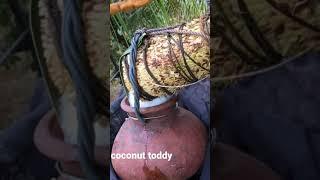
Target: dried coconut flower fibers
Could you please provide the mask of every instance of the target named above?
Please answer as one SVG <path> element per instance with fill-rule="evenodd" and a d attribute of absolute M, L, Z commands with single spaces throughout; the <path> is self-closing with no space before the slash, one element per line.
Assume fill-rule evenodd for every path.
<path fill-rule="evenodd" d="M 61 32 L 64 15 L 64 1 L 60 0 L 40 0 L 37 2 L 38 10 L 38 19 L 40 27 L 38 36 L 40 36 L 43 58 L 45 69 L 44 73 L 48 75 L 48 81 L 52 82 L 52 86 L 49 86 L 51 96 L 53 93 L 53 101 L 58 114 L 58 120 L 65 136 L 65 141 L 72 144 L 77 144 L 78 120 L 76 114 L 76 89 L 71 77 L 63 63 L 62 48 L 61 38 L 63 33 Z M 95 115 L 94 120 L 94 125 L 96 136 L 96 144 L 101 145 L 105 145 L 109 143 L 104 139 L 105 132 L 109 130 L 105 105 L 107 101 L 108 88 L 106 83 L 108 78 L 105 68 L 107 64 L 108 51 L 106 51 L 105 44 L 107 40 L 107 34 L 104 32 L 107 27 L 107 19 L 101 17 L 105 15 L 106 9 L 105 2 L 100 0 L 85 0 L 82 5 L 80 17 L 83 21 L 83 28 L 84 32 L 81 35 L 84 39 L 86 54 L 88 58 L 83 60 L 83 64 L 87 65 L 89 70 L 92 75 L 90 81 L 96 82 L 94 92 L 97 96 L 97 107 L 98 111 Z"/>
<path fill-rule="evenodd" d="M 62 24 L 63 8 L 63 0 L 57 0 L 52 1 L 48 0 L 40 0 L 38 4 L 41 28 L 41 37 L 43 52 L 48 70 L 48 74 L 54 85 L 58 90 L 60 95 L 66 93 L 70 94 L 74 93 L 74 88 L 72 85 L 71 79 L 65 67 L 61 61 L 62 56 L 59 47 L 61 43 L 58 41 Z M 105 15 L 106 10 L 105 1 L 97 0 L 85 0 L 83 3 L 83 7 L 81 13 L 84 25 L 84 34 L 86 50 L 89 61 L 88 63 L 94 75 L 98 78 L 100 83 L 107 89 L 106 84 L 108 73 L 104 72 L 107 65 L 107 53 L 105 43 L 107 40 L 107 35 L 105 32 L 107 21 L 105 18 L 100 18 Z M 106 89 L 103 93 L 107 94 Z"/>
<path fill-rule="evenodd" d="M 210 68 L 209 39 L 209 25 L 210 21 L 208 16 L 203 16 L 190 22 L 171 27 L 155 29 L 143 29 L 137 31 L 132 39 L 130 48 L 125 52 L 120 61 L 120 68 L 123 84 L 128 94 L 133 91 L 134 99 L 134 106 L 138 119 L 142 119 L 139 114 L 140 100 L 151 101 L 159 97 L 168 96 L 174 94 L 181 88 L 197 82 L 209 76 Z"/>
<path fill-rule="evenodd" d="M 155 29 L 143 29 L 137 31 L 129 49 L 125 52 L 121 61 L 122 76 L 127 92 L 131 91 L 132 87 L 128 77 L 130 67 L 135 67 L 136 69 L 137 82 L 143 91 L 148 95 L 140 97 L 145 100 L 150 100 L 158 97 L 172 94 L 187 84 L 195 82 L 208 76 L 210 67 L 209 56 L 209 17 L 202 17 L 187 23 L 172 27 Z M 135 58 L 135 65 L 130 65 L 132 51 L 136 47 Z M 137 38 L 137 43 L 133 42 Z"/>

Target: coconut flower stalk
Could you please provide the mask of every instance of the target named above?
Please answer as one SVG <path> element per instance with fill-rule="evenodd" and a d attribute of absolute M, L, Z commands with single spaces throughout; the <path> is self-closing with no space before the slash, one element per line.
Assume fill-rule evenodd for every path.
<path fill-rule="evenodd" d="M 209 20 L 208 16 L 204 16 L 187 23 L 172 27 L 155 29 L 143 29 L 136 32 L 141 34 L 137 44 L 132 43 L 130 48 L 123 56 L 120 62 L 122 80 L 127 92 L 133 91 L 132 83 L 130 80 L 130 70 L 134 65 L 135 70 L 134 70 L 136 85 L 139 89 L 141 93 L 140 100 L 151 100 L 161 96 L 166 96 L 174 94 L 181 88 L 197 82 L 209 76 L 210 68 L 209 39 Z M 136 53 L 134 57 L 129 52 L 132 48 L 136 48 Z M 132 64 L 132 58 L 136 58 L 134 64 Z"/>

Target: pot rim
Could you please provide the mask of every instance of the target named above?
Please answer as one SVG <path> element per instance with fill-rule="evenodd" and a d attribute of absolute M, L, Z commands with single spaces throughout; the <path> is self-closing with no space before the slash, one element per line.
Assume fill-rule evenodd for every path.
<path fill-rule="evenodd" d="M 79 162 L 78 153 L 78 149 L 77 145 L 69 144 L 65 142 L 63 136 L 62 131 L 57 121 L 55 110 L 51 110 L 45 114 L 39 122 L 35 130 L 34 135 L 34 143 L 39 151 L 46 156 L 52 159 L 63 162 Z M 105 165 L 110 160 L 105 158 L 107 158 L 108 150 L 108 146 L 95 146 L 95 160 L 98 165 Z"/>
<path fill-rule="evenodd" d="M 140 108 L 140 110 L 141 114 L 145 114 L 144 115 L 152 113 L 156 113 L 167 109 L 175 106 L 178 98 L 177 97 L 175 94 L 173 97 L 172 97 L 167 101 L 159 105 L 153 106 L 154 107 Z M 121 102 L 121 108 L 126 112 L 130 114 L 134 114 L 135 113 L 134 108 L 130 106 L 127 95 L 126 98 L 125 96 Z"/>

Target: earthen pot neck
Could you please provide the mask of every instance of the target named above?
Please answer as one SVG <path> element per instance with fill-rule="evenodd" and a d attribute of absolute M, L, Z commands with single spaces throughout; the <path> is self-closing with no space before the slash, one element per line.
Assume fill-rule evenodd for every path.
<path fill-rule="evenodd" d="M 177 101 L 177 97 L 175 96 L 172 97 L 172 98 L 165 102 L 159 105 L 151 107 L 144 108 L 140 108 L 140 111 L 143 116 L 148 119 L 149 118 L 150 118 L 148 121 L 159 119 L 163 119 L 160 117 L 165 117 L 163 116 L 169 117 L 175 114 L 176 109 L 177 110 L 176 106 Z M 136 118 L 136 115 L 133 107 L 130 106 L 127 96 L 122 100 L 121 104 L 121 108 L 126 112 L 127 112 L 130 117 L 135 118 Z"/>

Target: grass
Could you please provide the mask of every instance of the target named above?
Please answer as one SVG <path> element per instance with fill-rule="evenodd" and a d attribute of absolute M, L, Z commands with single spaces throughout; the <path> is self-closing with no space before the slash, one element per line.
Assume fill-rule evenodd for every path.
<path fill-rule="evenodd" d="M 134 33 L 137 29 L 146 28 L 151 28 L 164 27 L 179 24 L 183 22 L 189 21 L 204 14 L 207 8 L 206 4 L 204 0 L 154 0 L 145 7 L 126 13 L 120 13 L 115 15 L 111 17 L 111 38 L 112 58 L 117 60 L 129 45 L 130 40 Z"/>

